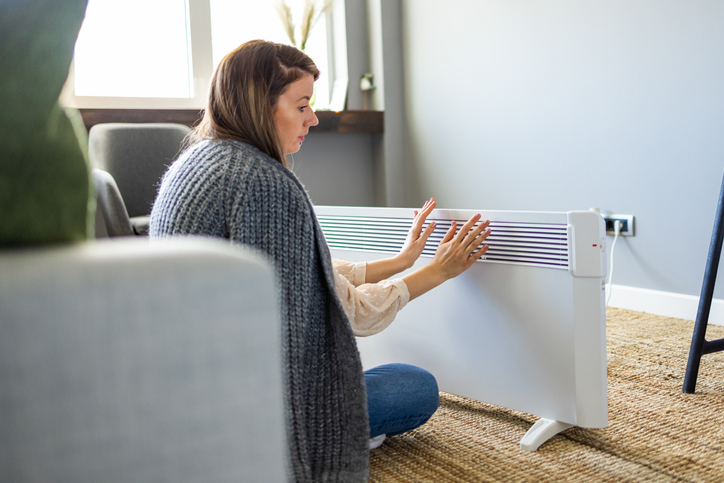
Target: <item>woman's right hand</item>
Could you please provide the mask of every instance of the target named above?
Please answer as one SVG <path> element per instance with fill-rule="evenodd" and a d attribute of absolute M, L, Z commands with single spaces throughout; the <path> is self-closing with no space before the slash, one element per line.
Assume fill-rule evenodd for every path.
<path fill-rule="evenodd" d="M 486 220 L 475 226 L 482 216 L 477 214 L 469 219 L 456 234 L 457 223 L 453 220 L 449 229 L 440 243 L 430 264 L 438 271 L 444 280 L 448 280 L 459 275 L 472 266 L 488 249 L 489 245 L 482 245 L 491 232 L 489 227 L 490 221 Z"/>
<path fill-rule="evenodd" d="M 438 247 L 432 261 L 427 265 L 403 277 L 412 300 L 450 279 L 459 275 L 472 266 L 488 249 L 488 245 L 482 245 L 486 238 L 490 235 L 489 219 L 474 226 L 481 219 L 481 214 L 476 214 L 456 233 L 457 224 L 453 221 L 450 228 L 446 233 Z"/>

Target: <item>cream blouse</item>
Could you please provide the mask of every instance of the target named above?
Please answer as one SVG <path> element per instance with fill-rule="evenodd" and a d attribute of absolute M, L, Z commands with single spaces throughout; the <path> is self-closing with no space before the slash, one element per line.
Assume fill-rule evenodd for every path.
<path fill-rule="evenodd" d="M 349 262 L 332 258 L 334 272 L 336 293 L 349 320 L 354 336 L 368 336 L 373 335 L 385 329 L 394 319 L 397 313 L 408 303 L 410 295 L 407 287 L 403 279 L 384 280 L 374 284 L 365 283 L 366 273 L 366 262 Z"/>

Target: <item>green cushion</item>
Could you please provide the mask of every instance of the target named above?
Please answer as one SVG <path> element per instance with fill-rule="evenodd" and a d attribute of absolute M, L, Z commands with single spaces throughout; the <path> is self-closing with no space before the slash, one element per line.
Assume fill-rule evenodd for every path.
<path fill-rule="evenodd" d="M 66 242 L 86 239 L 90 234 L 92 209 L 89 171 L 86 153 L 85 131 L 77 113 L 69 113 L 60 108 L 57 101 L 68 73 L 74 46 L 85 12 L 87 0 L 11 0 L 0 2 L 0 126 L 0 246 Z"/>

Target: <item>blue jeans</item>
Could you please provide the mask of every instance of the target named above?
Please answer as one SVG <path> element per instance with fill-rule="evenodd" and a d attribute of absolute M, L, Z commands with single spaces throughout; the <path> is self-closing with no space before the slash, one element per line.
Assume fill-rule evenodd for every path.
<path fill-rule="evenodd" d="M 383 434 L 391 436 L 411 430 L 423 424 L 432 416 L 439 406 L 439 395 L 437 383 L 433 375 L 421 368 L 405 364 L 387 364 L 365 371 L 365 378 L 368 406 L 370 430 L 370 438 Z"/>

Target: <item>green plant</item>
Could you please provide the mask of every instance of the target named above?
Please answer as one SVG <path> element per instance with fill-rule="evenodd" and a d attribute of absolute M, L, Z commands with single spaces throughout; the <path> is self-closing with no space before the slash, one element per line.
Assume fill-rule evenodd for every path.
<path fill-rule="evenodd" d="M 0 139 L 0 246 L 31 245 L 77 241 L 88 237 L 94 199 L 91 195 L 89 175 L 85 154 L 85 131 L 78 113 L 64 111 L 57 102 L 71 63 L 74 45 L 86 10 L 86 0 L 24 0 L 0 3 Z"/>

